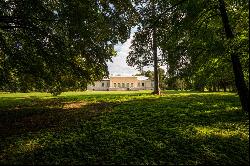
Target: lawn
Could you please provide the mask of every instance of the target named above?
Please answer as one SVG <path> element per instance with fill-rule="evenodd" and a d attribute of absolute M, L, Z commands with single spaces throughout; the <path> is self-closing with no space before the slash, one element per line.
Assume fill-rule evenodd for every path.
<path fill-rule="evenodd" d="M 177 91 L 166 91 L 160 96 L 151 95 L 149 91 L 113 92 L 66 92 L 56 97 L 46 93 L 0 93 L 0 129 L 1 133 L 0 164 L 115 164 L 169 164 L 173 165 L 188 164 L 239 164 L 249 165 L 249 116 L 241 110 L 239 99 L 236 94 L 220 92 L 214 93 L 183 92 Z"/>

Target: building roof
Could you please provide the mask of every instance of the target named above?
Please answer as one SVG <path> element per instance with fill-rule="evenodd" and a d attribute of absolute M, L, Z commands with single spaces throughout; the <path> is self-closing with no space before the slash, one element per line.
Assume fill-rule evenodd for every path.
<path fill-rule="evenodd" d="M 148 77 L 142 76 L 124 76 L 118 75 L 120 76 L 110 76 L 110 78 L 138 78 L 136 79 L 141 81 L 144 80 L 148 80 Z M 109 80 L 111 79 L 107 78 L 103 78 L 102 80 L 104 81 Z"/>

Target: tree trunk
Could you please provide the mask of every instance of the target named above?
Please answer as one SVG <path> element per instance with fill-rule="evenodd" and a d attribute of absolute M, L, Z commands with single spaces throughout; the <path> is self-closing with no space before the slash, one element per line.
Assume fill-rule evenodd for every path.
<path fill-rule="evenodd" d="M 152 31 L 153 31 L 152 34 L 152 43 L 153 41 L 152 46 L 153 44 L 152 48 L 153 52 L 154 66 L 154 90 L 153 94 L 155 94 L 160 95 L 159 80 L 158 62 L 157 51 L 157 33 L 156 35 L 157 30 L 154 24 Z M 153 9 L 152 7 L 153 12 L 153 16 L 155 19 L 155 12 L 154 1 L 153 3 Z"/>
<path fill-rule="evenodd" d="M 249 98 L 249 91 L 247 87 L 245 82 L 241 64 L 240 61 L 239 57 L 233 50 L 233 53 L 231 53 L 231 60 L 232 62 L 235 79 L 235 83 L 240 99 L 243 111 L 249 112 L 249 108 L 248 104 Z M 221 15 L 222 20 L 224 27 L 227 39 L 233 39 L 234 37 L 234 36 L 230 27 L 227 13 L 225 5 L 224 0 L 219 0 L 219 8 Z"/>
<path fill-rule="evenodd" d="M 227 90 L 226 86 L 224 84 L 223 89 L 225 93 Z"/>
<path fill-rule="evenodd" d="M 223 81 L 225 80 L 221 81 L 223 90 L 225 93 L 227 90 L 227 86 L 225 81 Z"/>
<path fill-rule="evenodd" d="M 216 92 L 217 91 L 216 86 L 217 85 L 213 84 L 213 92 Z"/>
<path fill-rule="evenodd" d="M 212 87 L 210 85 L 208 88 L 209 93 L 210 92 L 212 92 Z"/>

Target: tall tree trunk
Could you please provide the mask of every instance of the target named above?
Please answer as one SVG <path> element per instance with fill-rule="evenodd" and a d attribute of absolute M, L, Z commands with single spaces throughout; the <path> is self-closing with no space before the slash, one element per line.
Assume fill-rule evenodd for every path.
<path fill-rule="evenodd" d="M 209 93 L 210 92 L 212 92 L 212 87 L 210 85 L 208 88 Z"/>
<path fill-rule="evenodd" d="M 247 87 L 245 82 L 241 64 L 240 61 L 239 57 L 233 50 L 233 53 L 231 53 L 231 60 L 232 62 L 235 79 L 235 83 L 240 99 L 242 107 L 244 111 L 249 112 L 249 108 L 248 104 L 249 98 L 249 90 Z M 224 0 L 219 0 L 219 8 L 221 15 L 227 39 L 233 39 L 234 37 L 231 27 L 230 27 L 227 13 Z"/>
<path fill-rule="evenodd" d="M 217 85 L 213 84 L 213 92 L 214 92 L 218 91 L 216 90 L 216 86 Z"/>
<path fill-rule="evenodd" d="M 226 92 L 227 90 L 227 88 L 225 84 L 223 86 L 223 91 Z"/>
<path fill-rule="evenodd" d="M 154 66 L 154 90 L 153 94 L 155 94 L 160 95 L 159 80 L 158 62 L 157 51 L 157 29 L 155 25 L 154 24 L 152 31 L 152 43 L 153 41 L 152 46 L 153 44 L 152 48 L 153 52 Z M 153 18 L 156 18 L 155 9 L 155 5 L 153 0 L 152 4 L 152 8 Z"/>

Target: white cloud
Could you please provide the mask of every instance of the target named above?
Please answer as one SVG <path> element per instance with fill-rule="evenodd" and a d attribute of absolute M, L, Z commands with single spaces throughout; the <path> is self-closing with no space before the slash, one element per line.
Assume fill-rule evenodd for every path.
<path fill-rule="evenodd" d="M 130 47 L 134 32 L 135 32 L 135 29 L 132 29 L 132 32 L 129 39 L 123 44 L 119 44 L 115 46 L 115 50 L 117 51 L 117 56 L 112 58 L 113 62 L 108 62 L 108 66 L 110 74 L 117 75 L 119 74 L 124 75 L 133 75 L 139 72 L 134 68 L 131 67 L 127 65 L 126 61 L 126 57 L 127 57 L 130 50 L 129 47 Z"/>
<path fill-rule="evenodd" d="M 118 44 L 114 47 L 117 52 L 117 56 L 112 58 L 113 62 L 108 62 L 109 73 L 115 75 L 119 75 L 117 74 L 124 75 L 134 75 L 138 73 L 139 73 L 139 71 L 132 67 L 128 66 L 126 62 L 126 58 L 128 55 L 130 50 L 129 48 L 131 45 L 131 41 L 132 43 L 134 33 L 137 31 L 137 27 L 133 28 L 132 28 L 131 32 L 130 37 L 124 44 Z M 144 68 L 145 72 L 147 70 L 153 70 L 153 67 L 151 66 L 145 66 Z"/>

